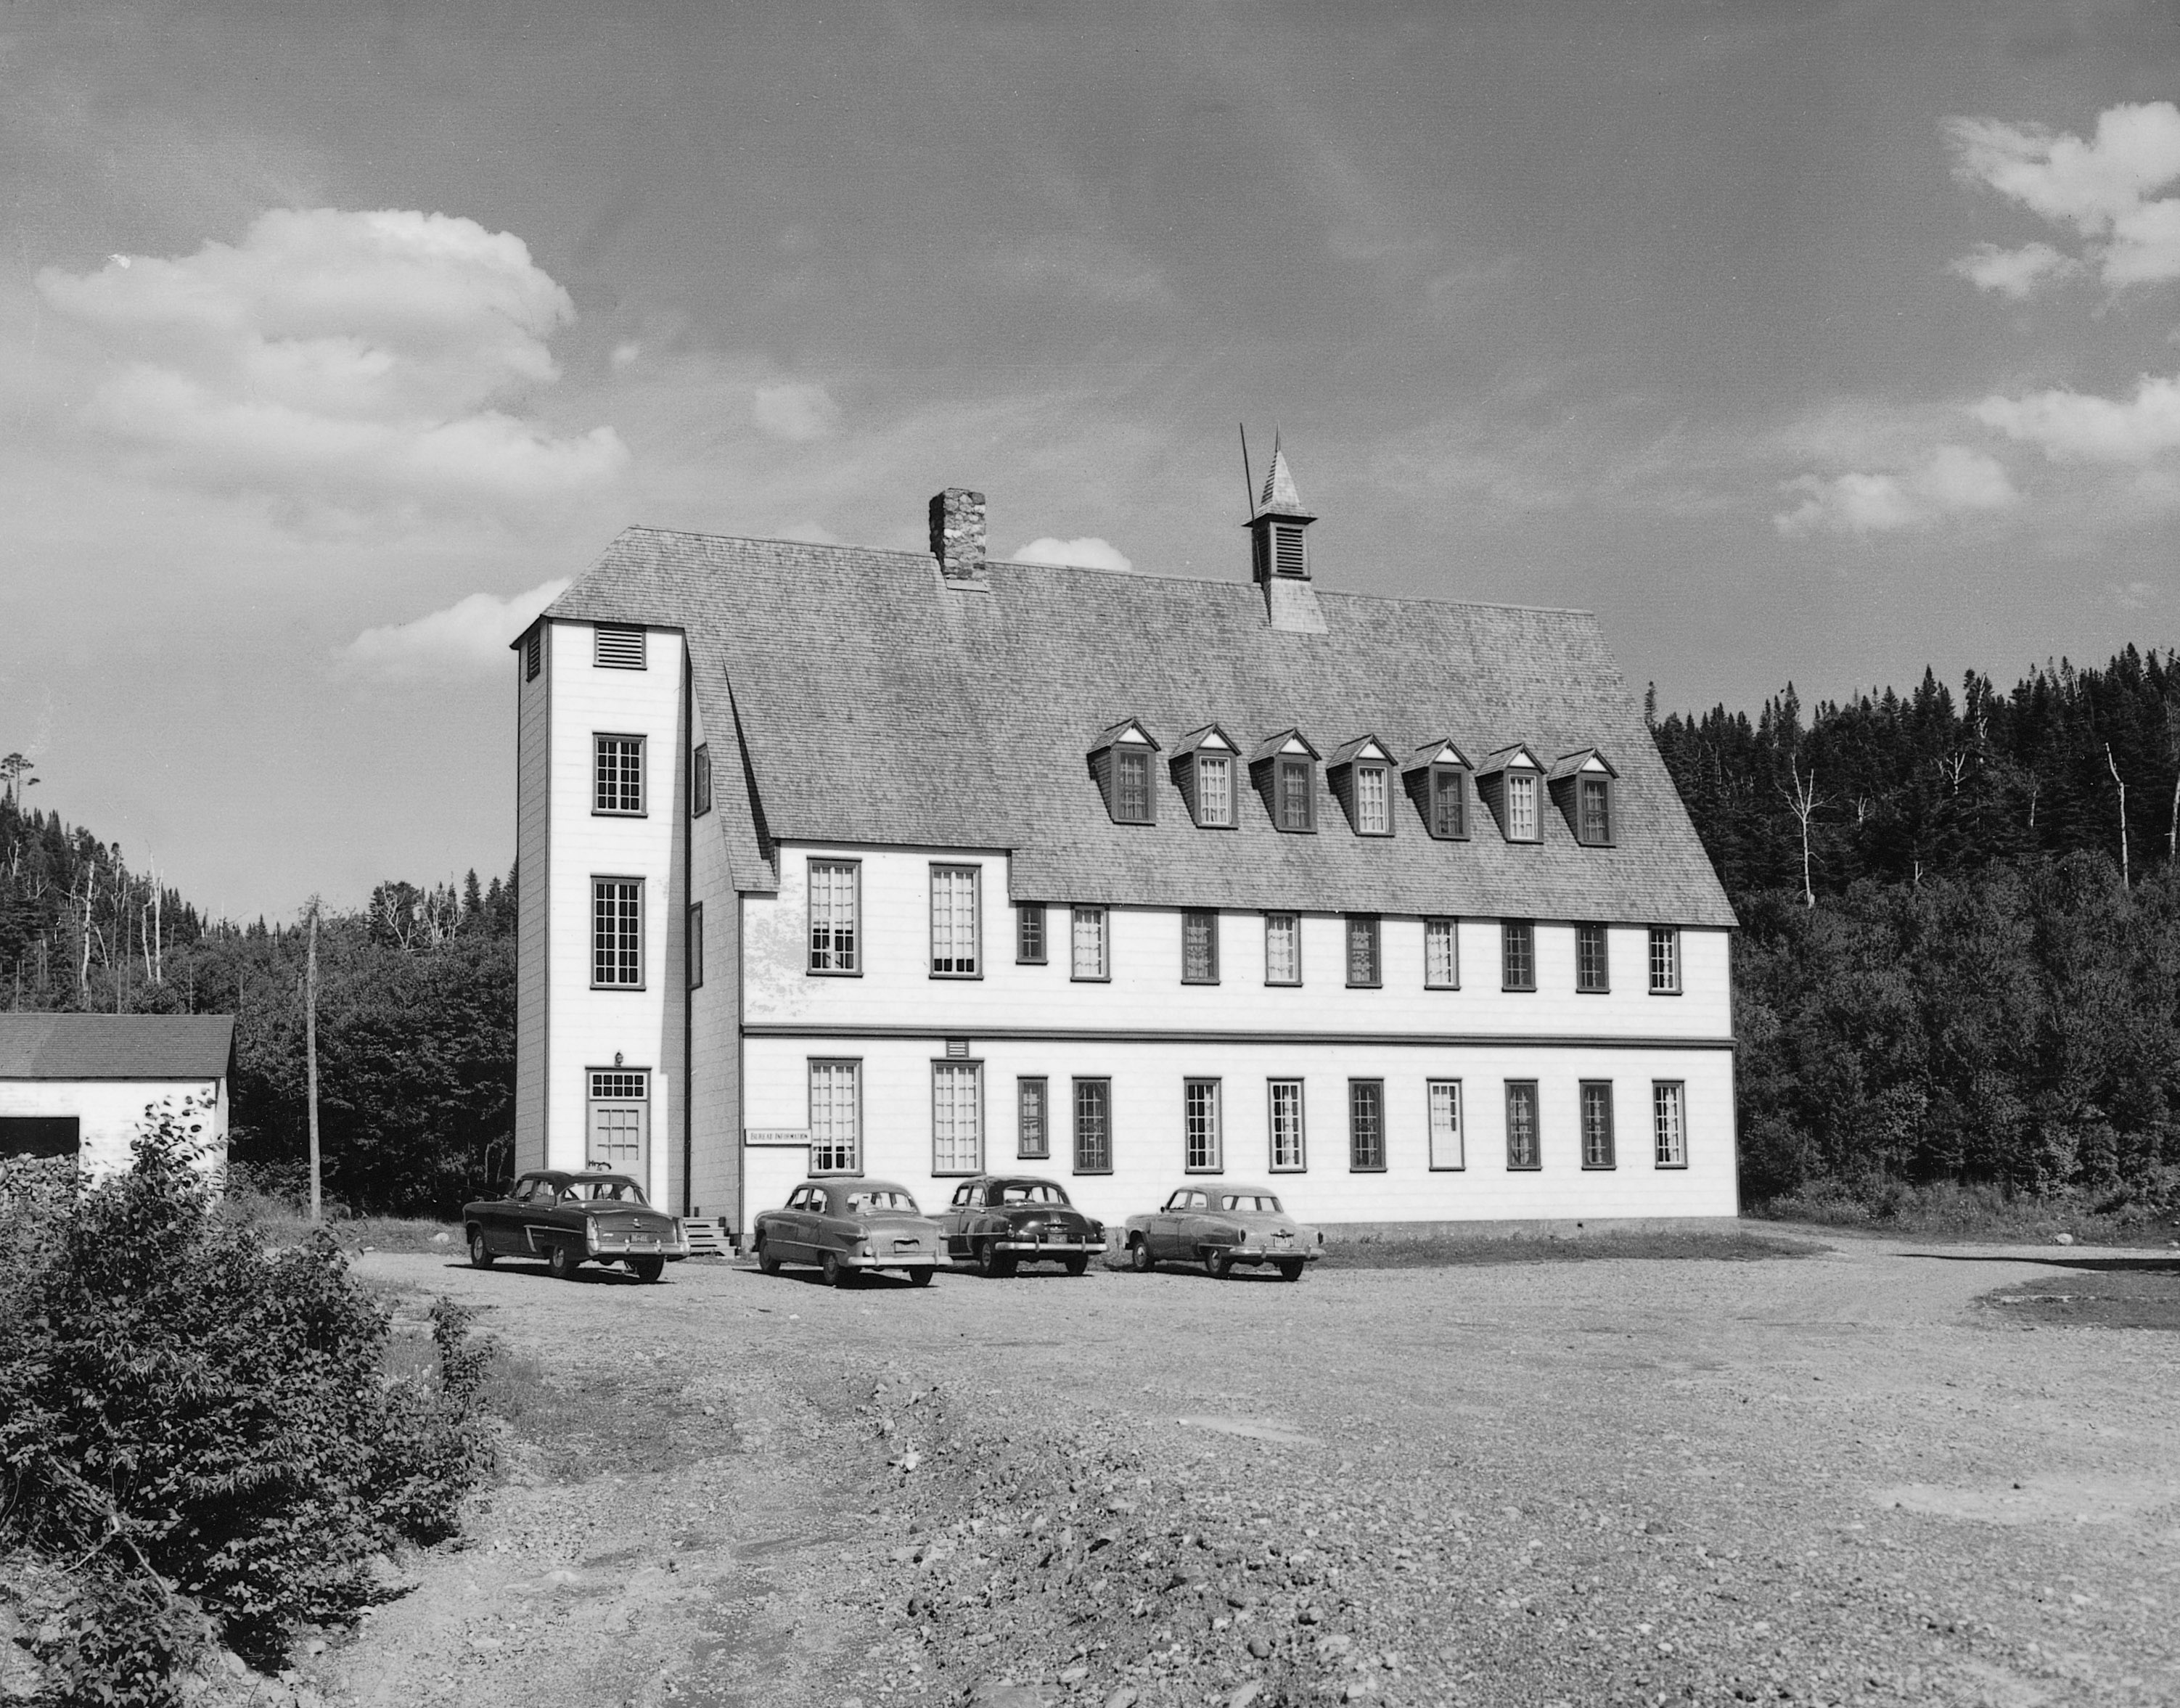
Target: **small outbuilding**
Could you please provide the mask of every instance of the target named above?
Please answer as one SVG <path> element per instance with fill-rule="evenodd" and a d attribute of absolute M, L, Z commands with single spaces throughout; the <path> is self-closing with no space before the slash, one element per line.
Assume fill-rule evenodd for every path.
<path fill-rule="evenodd" d="M 75 1156 L 87 1173 L 104 1173 L 128 1167 L 131 1145 L 151 1107 L 192 1098 L 206 1112 L 204 1162 L 215 1166 L 225 1160 L 234 1052 L 233 1016 L 0 1013 L 0 1156 Z"/>

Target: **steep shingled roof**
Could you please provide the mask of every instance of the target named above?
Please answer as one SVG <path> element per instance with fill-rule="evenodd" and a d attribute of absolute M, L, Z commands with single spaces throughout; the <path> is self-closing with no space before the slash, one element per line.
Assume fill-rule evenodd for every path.
<path fill-rule="evenodd" d="M 234 1021 L 232 1016 L 59 1013 L 36 1012 L 0 1013 L 0 1079 L 190 1080 L 221 1078 L 231 1072 Z"/>
<path fill-rule="evenodd" d="M 630 529 L 545 614 L 558 620 L 644 623 L 685 631 L 713 766 L 718 822 L 739 888 L 773 888 L 771 840 L 1010 849 L 1013 897 L 1061 903 L 1542 917 L 1731 926 L 1735 918 L 1592 615 L 1320 591 L 1324 634 L 1274 631 L 1253 585 L 993 562 L 988 591 L 942 588 L 933 560 L 921 554 Z M 1327 801 L 1315 835 L 1275 832 L 1253 791 L 1238 790 L 1241 832 L 1197 831 L 1185 811 L 1161 810 L 1154 826 L 1113 824 L 1084 757 L 1098 733 L 1120 717 L 1137 718 L 1166 746 L 1214 719 L 1247 746 L 1292 725 L 1322 752 L 1368 730 L 1396 750 L 1449 734 L 1478 753 L 1522 742 L 1546 753 L 1596 745 L 1619 772 L 1615 847 L 1581 848 L 1557 813 L 1546 813 L 1539 844 L 1508 846 L 1481 814 L 1472 840 L 1436 843 L 1407 812 L 1391 838 L 1354 837 Z"/>

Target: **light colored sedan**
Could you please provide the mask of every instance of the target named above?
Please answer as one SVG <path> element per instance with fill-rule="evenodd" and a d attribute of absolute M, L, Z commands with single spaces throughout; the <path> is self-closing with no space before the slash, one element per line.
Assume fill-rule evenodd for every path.
<path fill-rule="evenodd" d="M 784 1263 L 815 1264 L 828 1285 L 845 1286 L 866 1271 L 892 1270 L 904 1273 L 913 1284 L 928 1286 L 936 1271 L 948 1263 L 939 1225 L 922 1214 L 911 1192 L 896 1184 L 867 1179 L 810 1180 L 793 1189 L 782 1209 L 762 1212 L 754 1222 L 752 1246 L 762 1271 L 776 1275 Z"/>
<path fill-rule="evenodd" d="M 1214 1277 L 1225 1277 L 1235 1266 L 1274 1266 L 1285 1281 L 1299 1281 L 1308 1263 L 1322 1256 L 1323 1233 L 1298 1223 L 1285 1213 L 1278 1196 L 1268 1189 L 1210 1182 L 1176 1189 L 1158 1211 L 1128 1218 L 1123 1237 L 1131 1269 L 1145 1273 L 1165 1260 L 1198 1262 Z"/>

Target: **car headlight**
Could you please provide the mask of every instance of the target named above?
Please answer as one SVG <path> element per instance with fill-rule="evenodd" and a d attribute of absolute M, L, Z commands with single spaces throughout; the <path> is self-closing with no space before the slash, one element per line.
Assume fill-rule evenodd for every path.
<path fill-rule="evenodd" d="M 875 1256 L 873 1246 L 867 1241 L 860 1246 L 858 1255 L 867 1259 Z"/>

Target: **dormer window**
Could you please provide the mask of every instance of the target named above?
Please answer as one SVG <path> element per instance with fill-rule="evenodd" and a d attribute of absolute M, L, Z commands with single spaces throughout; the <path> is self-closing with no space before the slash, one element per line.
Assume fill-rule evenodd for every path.
<path fill-rule="evenodd" d="M 1520 744 L 1498 750 L 1485 760 L 1477 774 L 1478 792 L 1498 821 L 1503 837 L 1508 843 L 1534 843 L 1542 839 L 1538 801 L 1544 768 L 1528 746 Z"/>
<path fill-rule="evenodd" d="M 1297 731 L 1290 728 L 1261 744 L 1251 759 L 1252 781 L 1262 797 L 1275 829 L 1289 833 L 1310 833 L 1315 830 L 1316 775 L 1320 755 Z"/>
<path fill-rule="evenodd" d="M 1212 725 L 1191 733 L 1178 744 L 1170 761 L 1171 775 L 1197 827 L 1230 828 L 1236 825 L 1234 771 L 1238 746 L 1219 726 Z"/>
<path fill-rule="evenodd" d="M 1327 768 L 1327 782 L 1348 817 L 1355 834 L 1377 838 L 1393 834 L 1391 798 L 1392 758 L 1374 736 L 1365 735 L 1346 743 L 1333 753 Z"/>
<path fill-rule="evenodd" d="M 1561 756 L 1550 772 L 1550 788 L 1578 843 L 1587 847 L 1609 847 L 1616 842 L 1615 786 L 1617 774 L 1597 749 L 1587 747 Z"/>
<path fill-rule="evenodd" d="M 1127 719 L 1101 732 L 1088 755 L 1091 772 L 1101 791 L 1111 818 L 1116 823 L 1148 825 L 1155 822 L 1155 799 L 1153 785 L 1153 758 L 1159 748 L 1138 722 Z"/>
<path fill-rule="evenodd" d="M 1473 768 L 1464 754 L 1449 740 L 1440 740 L 1417 749 L 1403 767 L 1403 776 L 1409 796 L 1429 833 L 1434 839 L 1450 840 L 1465 839 L 1468 834 L 1468 777 Z"/>

